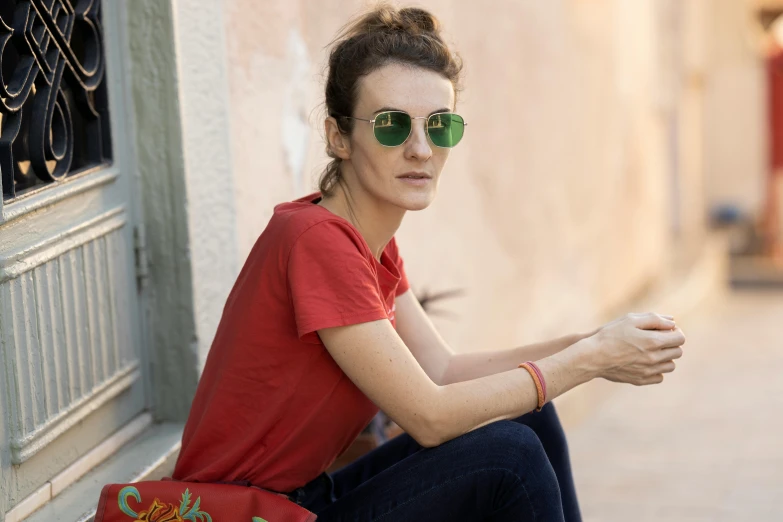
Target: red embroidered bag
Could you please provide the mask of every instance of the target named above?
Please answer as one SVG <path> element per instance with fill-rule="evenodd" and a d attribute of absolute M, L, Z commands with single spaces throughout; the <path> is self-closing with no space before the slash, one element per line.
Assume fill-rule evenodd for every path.
<path fill-rule="evenodd" d="M 312 522 L 316 520 L 316 515 L 293 502 L 285 496 L 250 486 L 227 484 L 197 483 L 165 480 L 161 481 L 146 481 L 130 484 L 109 484 L 103 487 L 93 522 L 132 522 L 136 521 L 155 522 Z"/>

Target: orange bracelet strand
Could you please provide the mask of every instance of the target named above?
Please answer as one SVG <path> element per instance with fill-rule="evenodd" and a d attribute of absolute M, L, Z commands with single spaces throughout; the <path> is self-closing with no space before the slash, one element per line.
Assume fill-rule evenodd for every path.
<path fill-rule="evenodd" d="M 538 372 L 532 367 L 532 363 L 526 362 L 521 364 L 517 367 L 527 370 L 534 382 L 537 390 L 538 400 L 538 405 L 535 411 L 541 411 L 541 410 L 545 404 L 546 399 L 542 382 Z"/>

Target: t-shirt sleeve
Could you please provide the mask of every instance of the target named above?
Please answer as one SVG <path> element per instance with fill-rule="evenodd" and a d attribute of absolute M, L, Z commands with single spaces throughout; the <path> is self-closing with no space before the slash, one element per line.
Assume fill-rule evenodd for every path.
<path fill-rule="evenodd" d="M 361 323 L 388 318 L 384 303 L 379 292 L 374 261 L 369 255 L 363 242 L 349 226 L 336 221 L 325 221 L 312 226 L 301 234 L 292 247 L 288 262 L 288 284 L 298 335 L 301 340 L 315 343 L 319 342 L 316 332 L 320 329 Z"/>
<path fill-rule="evenodd" d="M 410 286 L 404 267 L 404 263 L 399 251 L 398 246 L 396 242 L 396 238 L 393 237 L 389 244 L 387 251 L 391 259 L 397 267 L 401 276 L 399 283 L 395 292 L 395 297 L 399 296 L 406 292 L 410 287 Z"/>

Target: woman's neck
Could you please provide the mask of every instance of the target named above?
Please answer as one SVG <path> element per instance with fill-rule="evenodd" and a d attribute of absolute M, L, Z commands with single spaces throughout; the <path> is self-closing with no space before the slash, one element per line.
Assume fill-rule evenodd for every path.
<path fill-rule="evenodd" d="M 401 208 L 379 200 L 362 190 L 349 190 L 343 185 L 338 184 L 332 196 L 328 198 L 322 198 L 318 205 L 347 220 L 358 230 L 368 245 L 375 258 L 379 260 L 383 251 L 398 229 L 405 214 L 405 210 Z"/>

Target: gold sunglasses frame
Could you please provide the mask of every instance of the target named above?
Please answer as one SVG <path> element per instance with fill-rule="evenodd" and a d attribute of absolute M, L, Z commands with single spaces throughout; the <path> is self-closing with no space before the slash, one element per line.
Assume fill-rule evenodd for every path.
<path fill-rule="evenodd" d="M 398 147 L 404 145 L 411 136 L 413 130 L 413 126 L 412 124 L 408 135 L 403 142 L 398 145 L 385 145 L 378 140 L 377 136 L 375 136 L 375 122 L 381 114 L 398 113 L 404 114 L 410 117 L 411 120 L 423 119 L 428 120 L 434 116 L 445 114 L 453 114 L 458 116 L 463 119 L 463 126 L 467 126 L 468 124 L 461 115 L 453 112 L 445 112 L 435 113 L 425 117 L 424 116 L 414 117 L 404 111 L 382 111 L 373 119 L 366 119 L 349 116 L 336 115 L 336 117 L 351 119 L 372 123 L 373 127 L 373 135 L 381 146 L 388 148 Z M 425 132 L 430 143 L 437 148 L 451 149 L 457 145 L 450 147 L 441 147 L 434 143 L 429 135 L 429 127 L 425 125 Z"/>

